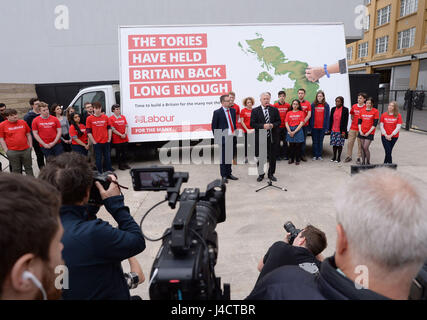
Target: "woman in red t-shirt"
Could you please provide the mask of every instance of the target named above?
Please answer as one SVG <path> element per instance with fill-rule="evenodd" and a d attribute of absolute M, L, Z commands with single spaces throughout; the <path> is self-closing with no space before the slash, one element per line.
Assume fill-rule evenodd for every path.
<path fill-rule="evenodd" d="M 330 118 L 329 124 L 330 138 L 330 145 L 333 146 L 333 157 L 330 161 L 337 163 L 341 162 L 341 155 L 345 141 L 348 135 L 347 129 L 348 125 L 349 111 L 344 105 L 344 99 L 341 95 L 335 99 L 335 104 L 336 106 L 332 108 Z"/>
<path fill-rule="evenodd" d="M 370 164 L 370 153 L 369 148 L 371 143 L 374 139 L 375 129 L 378 124 L 379 118 L 379 114 L 378 110 L 374 106 L 374 101 L 372 97 L 369 97 L 366 101 L 366 108 L 361 111 L 359 115 L 358 125 L 359 131 L 358 138 L 360 138 L 362 143 L 362 165 Z"/>
<path fill-rule="evenodd" d="M 398 105 L 396 101 L 391 101 L 388 106 L 388 112 L 383 113 L 380 120 L 380 127 L 382 135 L 382 142 L 385 152 L 385 158 L 384 163 L 392 164 L 392 151 L 395 144 L 399 136 L 399 132 L 401 127 L 402 122 L 402 118 L 399 112 Z"/>
<path fill-rule="evenodd" d="M 89 147 L 87 134 L 86 132 L 86 128 L 80 121 L 80 115 L 76 113 L 72 113 L 70 116 L 70 128 L 69 132 L 72 139 L 72 145 L 71 147 L 73 152 L 79 153 L 87 157 Z"/>
<path fill-rule="evenodd" d="M 292 101 L 292 111 L 287 112 L 285 123 L 288 134 L 287 135 L 287 140 L 289 143 L 290 149 L 289 164 L 291 164 L 295 161 L 296 165 L 300 164 L 301 155 L 302 147 L 304 140 L 304 134 L 301 128 L 303 127 L 305 118 L 304 113 L 302 110 L 301 104 L 299 100 L 296 99 Z"/>
<path fill-rule="evenodd" d="M 312 136 L 313 160 L 323 160 L 322 156 L 323 152 L 323 143 L 325 134 L 328 130 L 329 124 L 329 119 L 330 109 L 329 105 L 325 100 L 325 93 L 321 90 L 319 90 L 316 95 L 315 101 L 311 106 L 312 111 L 312 115 L 309 121 L 311 129 Z"/>
<path fill-rule="evenodd" d="M 254 129 L 250 126 L 250 120 L 251 116 L 252 108 L 255 102 L 254 98 L 250 97 L 248 97 L 243 100 L 243 104 L 244 108 L 240 110 L 240 123 L 244 133 L 245 141 L 245 163 L 248 163 L 247 155 L 248 139 L 248 134 L 251 135 L 254 133 Z"/>

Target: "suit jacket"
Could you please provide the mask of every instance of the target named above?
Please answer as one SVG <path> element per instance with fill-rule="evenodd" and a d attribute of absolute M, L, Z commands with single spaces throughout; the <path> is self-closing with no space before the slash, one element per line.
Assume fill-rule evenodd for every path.
<path fill-rule="evenodd" d="M 255 129 L 255 142 L 258 147 L 259 141 L 259 130 L 264 128 L 264 124 L 266 124 L 263 108 L 262 106 L 258 106 L 252 110 L 250 123 L 251 127 Z M 272 143 L 279 143 L 279 131 L 281 123 L 280 114 L 278 109 L 270 105 L 268 106 L 268 110 L 270 121 L 269 123 L 273 124 L 273 128 L 271 131 L 272 139 Z"/>
<path fill-rule="evenodd" d="M 212 121 L 212 131 L 215 135 L 214 129 L 228 130 L 228 123 L 225 112 L 224 113 L 223 107 L 220 108 L 214 111 Z M 230 113 L 234 128 L 235 131 L 236 129 L 236 110 L 232 108 L 230 108 Z"/>

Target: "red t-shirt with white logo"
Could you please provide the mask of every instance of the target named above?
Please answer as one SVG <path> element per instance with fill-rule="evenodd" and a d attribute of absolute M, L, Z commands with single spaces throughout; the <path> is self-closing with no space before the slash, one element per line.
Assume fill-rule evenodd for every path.
<path fill-rule="evenodd" d="M 230 107 L 234 109 L 235 109 L 236 113 L 236 124 L 237 128 L 235 129 L 243 129 L 243 128 L 240 123 L 239 118 L 240 120 L 240 107 L 236 104 L 232 104 L 234 105 Z"/>
<path fill-rule="evenodd" d="M 351 109 L 350 114 L 351 115 L 353 115 L 353 118 L 350 130 L 358 131 L 358 125 L 359 115 L 362 110 L 366 108 L 366 105 L 363 105 L 361 108 L 358 104 L 354 104 Z"/>
<path fill-rule="evenodd" d="M 30 128 L 24 120 L 18 120 L 15 122 L 11 122 L 7 120 L 0 123 L 0 138 L 4 139 L 8 149 L 16 151 L 20 151 L 25 150 L 29 148 L 27 134 L 31 132 Z"/>
<path fill-rule="evenodd" d="M 280 128 L 285 128 L 286 116 L 287 113 L 290 109 L 290 104 L 289 104 L 285 102 L 284 104 L 280 104 L 280 102 L 276 102 L 274 105 L 279 111 L 281 122 Z"/>
<path fill-rule="evenodd" d="M 110 128 L 109 119 L 105 114 L 102 114 L 98 117 L 94 115 L 89 116 L 86 121 L 86 128 L 92 130 L 92 135 L 96 143 L 107 143 L 108 141 L 108 129 Z"/>
<path fill-rule="evenodd" d="M 306 101 L 308 100 L 303 100 L 305 101 L 300 102 L 302 109 L 302 110 L 304 114 L 304 120 L 307 116 L 309 111 L 310 113 L 312 110 L 310 102 Z M 305 127 L 309 125 L 310 120 L 308 120 L 306 124 L 303 126 Z"/>
<path fill-rule="evenodd" d="M 318 104 L 318 105 L 314 107 L 314 115 L 311 116 L 314 116 L 314 128 L 317 129 L 322 129 L 324 124 L 324 116 L 325 108 L 324 104 Z"/>
<path fill-rule="evenodd" d="M 109 118 L 110 122 L 110 126 L 115 128 L 119 133 L 124 134 L 126 130 L 127 122 L 125 116 L 121 115 L 119 119 L 114 115 L 113 115 Z M 114 144 L 118 144 L 128 142 L 129 140 L 127 134 L 124 139 L 119 136 L 113 132 L 112 135 L 112 143 Z"/>
<path fill-rule="evenodd" d="M 33 131 L 37 131 L 39 136 L 44 143 L 47 144 L 52 143 L 55 139 L 57 135 L 57 128 L 61 129 L 61 125 L 59 120 L 55 117 L 50 115 L 47 119 L 42 118 L 42 116 L 38 116 L 33 120 L 32 125 L 32 129 Z M 61 142 L 60 138 L 57 143 L 61 143 Z M 39 146 L 43 147 L 41 144 Z"/>
<path fill-rule="evenodd" d="M 365 134 L 369 131 L 374 124 L 374 120 L 379 118 L 379 112 L 375 107 L 368 111 L 366 108 L 360 112 L 359 117 L 362 121 L 361 128 L 362 132 Z M 373 135 L 375 134 L 375 129 L 370 133 Z"/>
<path fill-rule="evenodd" d="M 305 116 L 304 112 L 302 111 L 291 111 L 287 113 L 286 116 L 285 122 L 287 122 L 290 127 L 297 126 L 302 122 L 304 122 Z"/>
<path fill-rule="evenodd" d="M 86 144 L 88 143 L 88 139 L 87 135 L 86 128 L 83 124 L 80 123 L 79 125 L 80 131 L 84 134 L 80 136 L 78 136 L 78 133 L 74 126 L 75 125 L 71 125 L 69 130 L 69 134 L 71 138 L 78 138 L 80 140 L 84 143 Z M 72 140 L 72 144 L 75 145 L 80 145 L 73 139 Z"/>
<path fill-rule="evenodd" d="M 243 108 L 240 112 L 240 118 L 243 119 L 244 124 L 245 124 L 248 129 L 253 129 L 250 125 L 250 121 L 251 117 L 252 109 L 251 110 L 247 108 Z M 242 125 L 242 129 L 245 133 L 247 132 Z"/>
<path fill-rule="evenodd" d="M 400 112 L 396 118 L 394 115 L 389 115 L 388 112 L 382 114 L 380 121 L 380 123 L 383 123 L 384 130 L 385 130 L 387 135 L 390 135 L 396 128 L 398 124 L 402 124 L 402 118 Z M 399 132 L 393 137 L 394 138 L 398 138 L 399 136 Z"/>

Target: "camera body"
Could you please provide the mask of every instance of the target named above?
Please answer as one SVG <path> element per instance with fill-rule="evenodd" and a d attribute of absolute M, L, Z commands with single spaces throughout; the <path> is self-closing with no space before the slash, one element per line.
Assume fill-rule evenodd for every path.
<path fill-rule="evenodd" d="M 97 171 L 93 171 L 93 183 L 91 188 L 90 195 L 88 203 L 90 205 L 102 205 L 103 203 L 99 190 L 95 184 L 97 180 L 103 187 L 106 191 L 108 189 L 111 183 L 111 179 L 108 175 L 113 175 L 117 177 L 116 174 L 110 171 L 105 172 L 101 174 Z"/>
<path fill-rule="evenodd" d="M 229 298 L 229 286 L 225 284 L 224 295 L 221 289 L 220 279 L 215 276 L 214 267 L 217 261 L 218 249 L 218 238 L 215 229 L 217 224 L 226 220 L 225 199 L 226 186 L 219 180 L 215 180 L 207 186 L 206 192 L 202 192 L 197 188 L 187 188 L 179 195 L 180 185 L 188 180 L 188 173 L 175 173 L 172 167 L 153 167 L 151 168 L 132 169 L 131 174 L 135 190 L 151 190 L 155 191 L 164 190 L 168 192 L 167 199 L 171 208 L 175 207 L 177 201 L 181 202 L 171 226 L 164 232 L 163 241 L 152 267 L 150 274 L 150 286 L 149 291 L 150 299 L 186 300 L 223 299 Z M 154 178 L 150 181 L 149 176 Z"/>
<path fill-rule="evenodd" d="M 290 221 L 288 221 L 284 224 L 284 228 L 289 234 L 290 232 L 289 243 L 291 245 L 292 245 L 295 239 L 301 231 L 301 230 L 296 228 L 294 224 Z"/>

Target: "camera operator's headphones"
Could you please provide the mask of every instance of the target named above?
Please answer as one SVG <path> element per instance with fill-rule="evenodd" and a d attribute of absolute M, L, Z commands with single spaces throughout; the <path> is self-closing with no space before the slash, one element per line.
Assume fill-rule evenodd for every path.
<path fill-rule="evenodd" d="M 22 280 L 31 280 L 37 288 L 41 291 L 43 296 L 43 300 L 47 300 L 47 296 L 42 284 L 41 283 L 32 273 L 28 271 L 24 271 L 22 275 Z"/>

